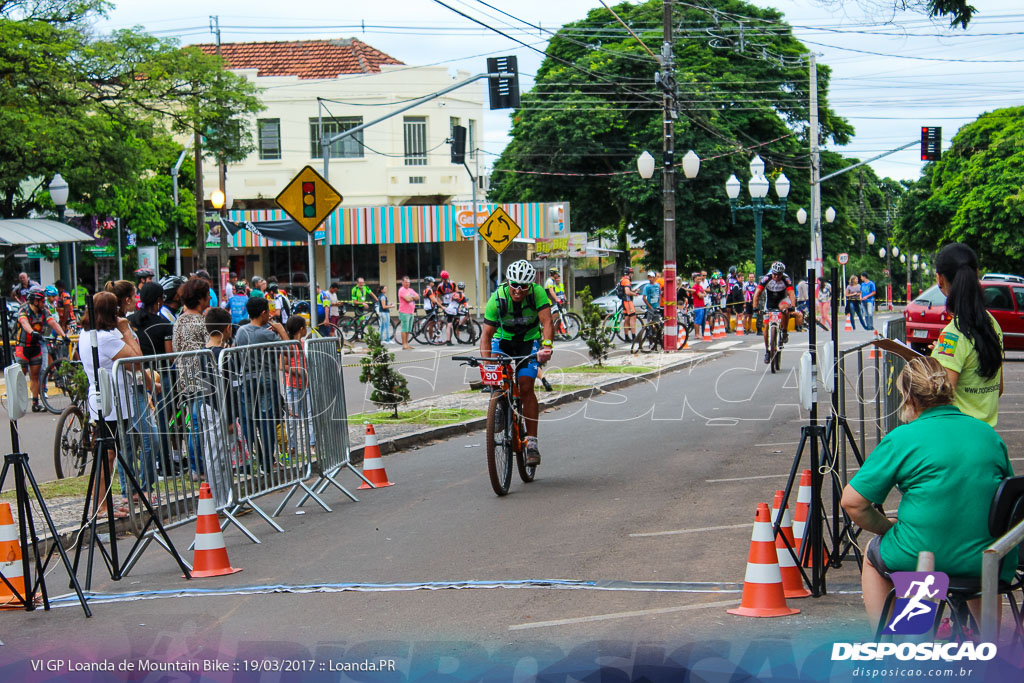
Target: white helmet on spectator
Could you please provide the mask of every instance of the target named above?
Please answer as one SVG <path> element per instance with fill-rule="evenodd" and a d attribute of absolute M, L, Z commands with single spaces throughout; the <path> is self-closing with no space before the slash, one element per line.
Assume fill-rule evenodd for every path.
<path fill-rule="evenodd" d="M 536 270 L 527 260 L 518 260 L 509 265 L 506 271 L 506 279 L 515 284 L 524 284 L 534 282 L 536 275 Z"/>

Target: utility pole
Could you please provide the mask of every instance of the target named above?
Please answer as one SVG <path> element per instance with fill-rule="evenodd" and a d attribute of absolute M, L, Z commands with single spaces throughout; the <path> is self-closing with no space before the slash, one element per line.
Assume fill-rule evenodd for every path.
<path fill-rule="evenodd" d="M 661 54 L 661 70 L 657 82 L 663 92 L 663 122 L 664 128 L 663 151 L 663 235 L 664 248 L 663 277 L 665 285 L 664 297 L 665 303 L 664 348 L 667 352 L 676 350 L 678 330 L 676 300 L 676 239 L 674 149 L 674 120 L 676 116 L 676 86 L 673 49 L 673 16 L 671 0 L 663 0 L 663 42 Z"/>
<path fill-rule="evenodd" d="M 228 232 L 225 227 L 224 220 L 227 214 L 226 165 L 222 156 L 218 163 L 219 188 L 225 200 L 219 210 L 221 227 L 219 243 L 218 266 L 221 269 L 228 267 Z M 210 16 L 211 30 L 216 36 L 217 57 L 222 57 L 221 40 L 221 34 L 219 26 L 219 16 Z M 224 279 L 219 272 L 213 275 L 218 284 L 222 284 Z M 226 299 L 226 291 L 225 287 L 220 287 L 221 302 Z"/>
<path fill-rule="evenodd" d="M 195 195 L 196 217 L 196 242 L 193 252 L 193 272 L 205 267 L 206 248 L 205 250 L 206 237 L 204 191 L 202 161 L 202 137 L 200 132 L 197 128 L 194 132 L 195 160 Z"/>
<path fill-rule="evenodd" d="M 811 174 L 811 255 L 816 275 L 820 277 L 823 273 L 823 263 L 821 227 L 820 164 L 820 156 L 818 138 L 819 129 L 816 55 L 812 52 L 809 56 L 809 90 L 810 94 L 809 111 L 809 127 Z"/>
<path fill-rule="evenodd" d="M 866 245 L 864 227 L 864 205 L 863 182 L 863 170 L 858 170 L 858 190 L 859 194 L 858 198 L 859 212 L 858 237 L 858 246 L 860 255 L 863 256 L 866 254 Z"/>
<path fill-rule="evenodd" d="M 891 233 L 892 229 L 891 200 L 891 195 L 887 190 L 886 195 L 886 241 L 887 245 L 886 252 L 886 280 L 887 296 L 889 311 L 893 311 L 892 272 L 892 254 Z"/>

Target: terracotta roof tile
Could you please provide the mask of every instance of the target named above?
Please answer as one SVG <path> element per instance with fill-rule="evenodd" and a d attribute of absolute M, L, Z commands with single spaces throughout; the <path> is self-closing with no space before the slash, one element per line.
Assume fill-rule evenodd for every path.
<path fill-rule="evenodd" d="M 355 38 L 350 39 L 274 42 L 222 43 L 222 55 L 231 69 L 257 69 L 257 74 L 262 77 L 281 76 L 296 76 L 301 79 L 314 79 L 333 78 L 343 74 L 378 73 L 382 64 L 402 65 L 401 62 Z M 216 46 L 212 44 L 199 44 L 194 46 L 208 54 L 216 54 Z"/>

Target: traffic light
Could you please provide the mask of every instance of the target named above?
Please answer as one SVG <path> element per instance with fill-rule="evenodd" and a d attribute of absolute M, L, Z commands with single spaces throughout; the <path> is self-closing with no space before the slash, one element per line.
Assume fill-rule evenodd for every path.
<path fill-rule="evenodd" d="M 303 216 L 307 218 L 316 218 L 316 210 L 315 183 L 307 181 L 302 183 L 302 192 Z"/>
<path fill-rule="evenodd" d="M 451 159 L 452 164 L 463 164 L 465 161 L 467 128 L 461 125 L 457 125 L 452 128 Z"/>
<path fill-rule="evenodd" d="M 922 127 L 921 132 L 921 159 L 924 161 L 936 161 L 940 159 L 941 155 L 941 127 Z"/>
<path fill-rule="evenodd" d="M 511 108 L 518 108 L 520 104 L 520 95 L 518 79 L 517 59 L 516 55 L 487 59 L 487 68 L 489 75 L 489 98 L 491 110 Z M 496 74 L 505 74 L 505 77 L 500 77 Z"/>

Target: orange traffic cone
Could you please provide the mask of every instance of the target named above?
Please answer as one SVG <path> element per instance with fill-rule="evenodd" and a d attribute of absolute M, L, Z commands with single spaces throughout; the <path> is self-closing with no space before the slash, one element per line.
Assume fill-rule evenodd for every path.
<path fill-rule="evenodd" d="M 722 339 L 726 337 L 726 333 L 724 324 L 721 317 L 717 317 L 715 325 L 713 331 L 713 339 Z"/>
<path fill-rule="evenodd" d="M 797 554 L 800 558 L 803 554 L 803 542 L 805 535 L 806 525 L 809 519 L 809 510 L 811 499 L 811 470 L 806 469 L 802 471 L 796 506 L 792 524 L 794 539 L 798 549 Z M 808 553 L 805 567 L 812 567 L 812 555 Z M 827 562 L 827 550 L 824 557 Z"/>
<path fill-rule="evenodd" d="M 798 549 L 794 540 L 791 515 L 787 505 L 783 511 L 779 533 L 775 538 L 779 566 L 786 599 L 807 597 L 812 594 L 803 584 L 802 576 L 789 549 L 792 548 L 795 553 Z M 773 525 L 778 518 L 778 512 L 785 494 L 785 491 L 776 491 L 773 505 L 771 521 Z"/>
<path fill-rule="evenodd" d="M 374 429 L 372 424 L 367 423 L 364 450 L 363 474 L 374 486 L 369 485 L 364 482 L 358 489 L 380 488 L 394 485 L 393 482 L 389 482 L 380 451 Z"/>
<path fill-rule="evenodd" d="M 737 315 L 737 319 L 735 333 L 738 336 L 743 336 L 745 333 L 743 322 L 743 315 Z"/>
<path fill-rule="evenodd" d="M 872 345 L 869 348 L 868 359 L 875 359 L 881 357 L 881 351 L 876 346 Z M 872 330 L 873 335 L 876 339 L 881 336 L 876 330 Z"/>
<path fill-rule="evenodd" d="M 20 596 L 26 596 L 22 557 L 18 530 L 14 523 L 9 503 L 0 503 L 0 572 L 11 584 Z M 4 581 L 0 580 L 0 609 L 16 609 L 26 607 L 21 599 L 15 595 Z"/>
<path fill-rule="evenodd" d="M 214 577 L 241 572 L 241 568 L 231 568 L 209 483 L 203 482 L 200 487 L 199 502 L 194 550 L 193 569 L 190 574 L 194 578 Z"/>
<path fill-rule="evenodd" d="M 844 332 L 853 332 L 854 330 L 852 326 L 852 315 L 848 313 L 846 316 L 845 324 L 844 328 Z"/>
<path fill-rule="evenodd" d="M 713 339 L 711 327 L 706 319 L 702 322 L 703 338 L 703 342 L 711 342 Z"/>
<path fill-rule="evenodd" d="M 768 617 L 785 616 L 799 613 L 799 609 L 787 607 L 774 539 L 768 504 L 759 503 L 757 507 L 740 608 L 726 610 L 731 614 L 753 617 Z"/>

